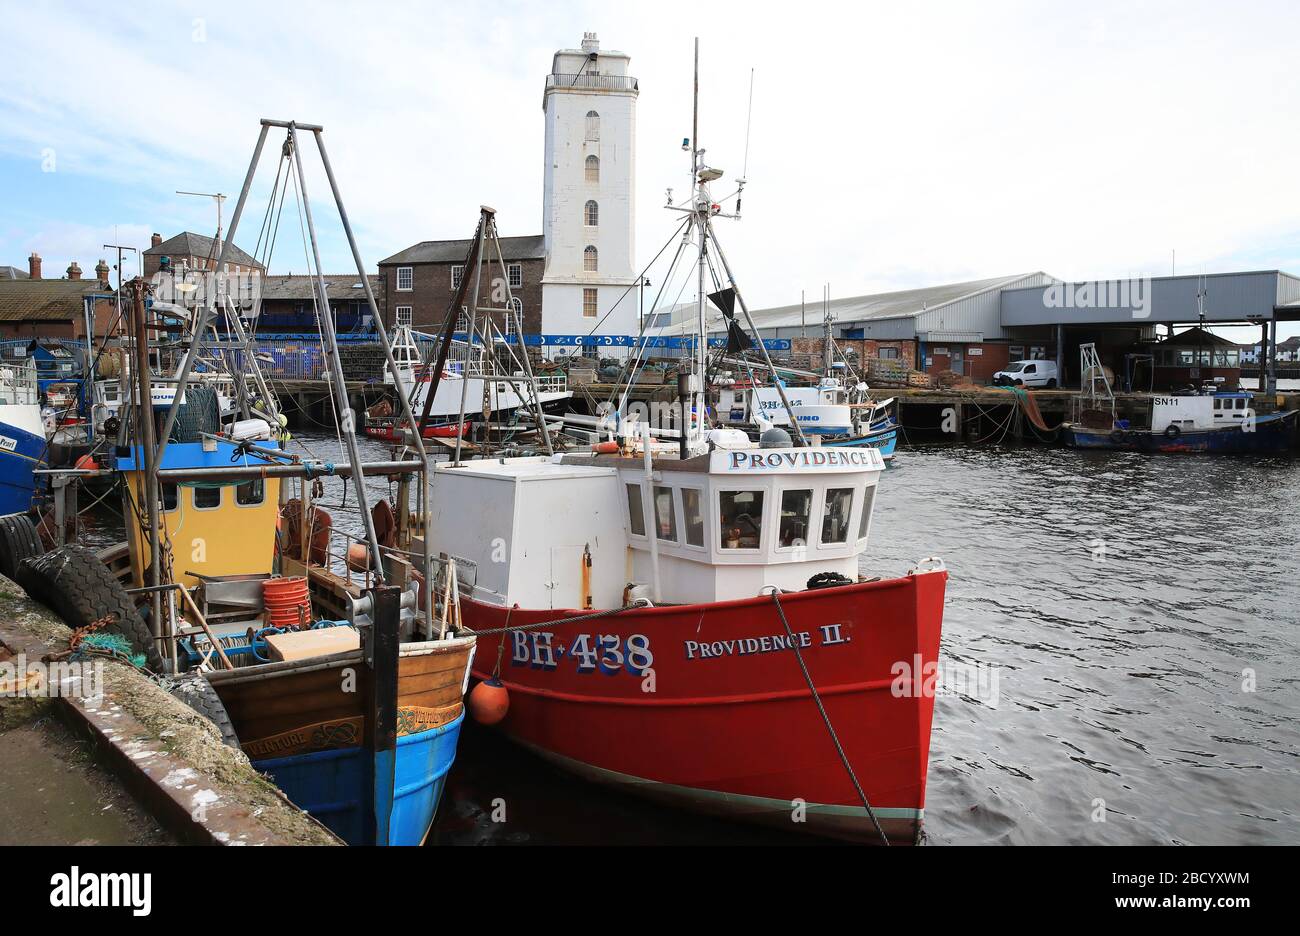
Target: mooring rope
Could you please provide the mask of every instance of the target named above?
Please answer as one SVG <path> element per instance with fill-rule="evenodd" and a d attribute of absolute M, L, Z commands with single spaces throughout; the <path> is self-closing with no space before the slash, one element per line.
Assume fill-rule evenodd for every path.
<path fill-rule="evenodd" d="M 783 626 L 789 639 L 806 682 L 845 769 L 883 845 L 889 846 L 889 842 L 840 742 L 801 653 L 798 641 L 784 613 L 776 586 L 772 586 L 772 595 Z"/>

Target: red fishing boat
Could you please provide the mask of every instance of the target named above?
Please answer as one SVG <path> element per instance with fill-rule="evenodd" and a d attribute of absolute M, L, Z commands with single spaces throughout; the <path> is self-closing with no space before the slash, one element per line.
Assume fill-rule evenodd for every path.
<path fill-rule="evenodd" d="M 857 562 L 869 539 L 877 479 L 885 464 L 877 451 L 757 446 L 735 431 L 713 430 L 714 452 L 684 459 L 635 452 L 476 461 L 437 470 L 432 487 L 432 549 L 456 556 L 465 580 L 460 606 L 464 622 L 481 640 L 473 675 L 501 682 L 509 700 L 501 729 L 526 747 L 585 778 L 698 809 L 851 839 L 878 840 L 912 841 L 921 827 L 946 574 L 940 563 L 923 564 L 902 578 L 861 580 Z"/>
<path fill-rule="evenodd" d="M 399 443 L 403 442 L 403 431 L 399 429 L 396 417 L 367 416 L 363 432 L 369 437 L 388 442 Z M 458 435 L 464 436 L 469 430 L 471 423 L 465 422 L 458 426 L 453 424 L 426 426 L 421 435 L 424 439 L 442 438 L 454 438 Z"/>

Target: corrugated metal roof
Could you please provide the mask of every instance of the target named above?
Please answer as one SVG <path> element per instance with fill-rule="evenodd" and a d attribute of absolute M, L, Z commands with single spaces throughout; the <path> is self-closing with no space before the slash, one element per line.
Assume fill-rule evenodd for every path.
<path fill-rule="evenodd" d="M 851 327 L 861 323 L 916 317 L 974 296 L 1001 289 L 1032 277 L 1050 277 L 1040 272 L 1027 273 L 852 297 L 833 299 L 829 304 L 830 313 L 839 327 Z M 806 303 L 806 310 L 798 304 L 752 310 L 755 327 L 761 331 L 782 328 L 796 328 L 806 325 L 810 332 L 821 327 L 823 312 L 821 302 Z M 722 330 L 720 313 L 709 306 L 708 327 L 711 332 Z M 689 321 L 663 329 L 663 334 L 680 334 L 694 329 Z"/>
<path fill-rule="evenodd" d="M 468 254 L 473 239 L 426 241 L 412 246 L 381 261 L 379 265 L 429 263 L 462 263 Z M 545 259 L 544 235 L 500 237 L 502 254 L 506 260 Z"/>
<path fill-rule="evenodd" d="M 0 321 L 48 321 L 81 320 L 84 310 L 83 297 L 101 289 L 97 280 L 34 280 L 30 279 L 8 280 L 0 279 Z"/>

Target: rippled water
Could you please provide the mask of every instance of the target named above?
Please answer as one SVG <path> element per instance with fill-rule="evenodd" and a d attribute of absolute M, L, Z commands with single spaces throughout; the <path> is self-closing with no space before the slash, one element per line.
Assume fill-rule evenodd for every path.
<path fill-rule="evenodd" d="M 946 446 L 903 450 L 881 482 L 872 542 L 861 566 L 869 574 L 903 574 L 918 558 L 940 555 L 950 570 L 940 663 L 995 667 L 997 701 L 947 693 L 937 699 L 926 806 L 928 843 L 1300 843 L 1300 507 L 1300 460 L 1073 452 L 1065 449 L 969 449 Z M 433 840 L 458 843 L 807 842 L 808 838 L 680 813 L 572 779 L 488 731 L 466 725 Z M 335 441 L 307 433 L 303 440 L 319 456 L 338 459 Z M 354 514 L 334 509 L 336 528 L 359 529 Z M 340 504 L 342 481 L 330 479 L 325 501 Z M 386 447 L 366 440 L 366 458 L 386 458 Z M 508 822 L 490 821 L 497 800 L 508 805 Z M 370 482 L 376 494 L 388 494 L 386 482 Z"/>
<path fill-rule="evenodd" d="M 930 843 L 1295 843 L 1300 841 L 1300 581 L 1296 560 L 1300 509 L 1300 463 L 1287 459 L 1249 460 L 1208 456 L 1160 457 L 1035 448 L 1005 451 L 946 448 L 902 452 L 884 481 L 866 567 L 883 572 L 903 572 L 908 560 L 933 553 L 943 556 L 951 572 L 940 659 L 998 667 L 997 708 L 960 696 L 944 695 L 937 702 L 927 797 L 927 833 Z M 1243 691 L 1248 673 L 1254 673 L 1254 691 Z"/>

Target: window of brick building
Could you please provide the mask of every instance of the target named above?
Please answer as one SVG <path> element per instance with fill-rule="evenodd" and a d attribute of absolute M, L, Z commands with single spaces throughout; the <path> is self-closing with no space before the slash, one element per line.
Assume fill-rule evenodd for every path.
<path fill-rule="evenodd" d="M 397 306 L 395 309 L 395 322 L 397 326 L 410 326 L 412 323 L 412 306 Z"/>
<path fill-rule="evenodd" d="M 521 264 L 516 263 L 507 265 L 509 287 L 514 288 L 522 286 L 522 269 Z"/>
<path fill-rule="evenodd" d="M 403 291 L 409 291 L 413 289 L 413 267 L 399 267 L 397 270 L 397 282 L 396 289 Z"/>
<path fill-rule="evenodd" d="M 451 287 L 453 290 L 460 288 L 464 268 L 463 265 L 453 265 L 451 269 Z"/>
<path fill-rule="evenodd" d="M 455 331 L 459 333 L 468 333 L 470 325 L 469 316 L 463 306 L 457 317 Z"/>
<path fill-rule="evenodd" d="M 584 271 L 589 272 L 596 272 L 598 269 L 598 252 L 596 247 L 590 245 L 585 248 L 583 262 Z"/>
<path fill-rule="evenodd" d="M 595 318 L 597 315 L 597 300 L 598 290 L 594 288 L 583 288 L 583 317 Z"/>

